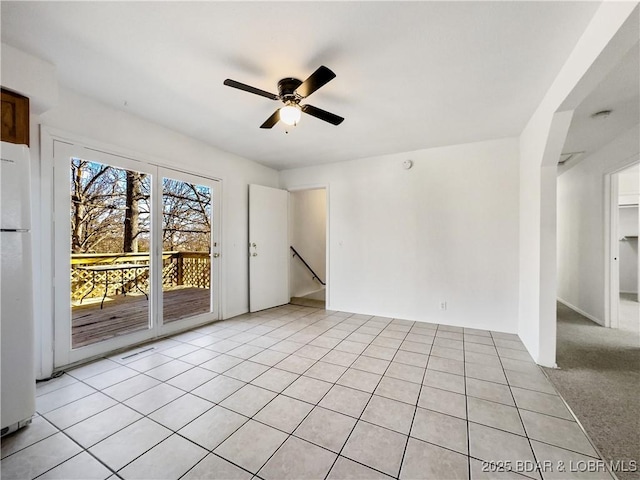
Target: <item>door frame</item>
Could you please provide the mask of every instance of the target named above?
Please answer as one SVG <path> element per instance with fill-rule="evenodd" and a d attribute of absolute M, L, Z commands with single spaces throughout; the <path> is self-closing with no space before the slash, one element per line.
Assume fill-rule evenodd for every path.
<path fill-rule="evenodd" d="M 331 248 L 330 237 L 330 183 L 319 183 L 317 184 L 313 184 L 289 187 L 285 188 L 291 193 L 308 190 L 324 189 L 326 194 L 326 207 L 325 243 L 326 247 L 325 258 L 325 270 L 326 274 L 325 283 L 325 310 L 332 310 L 331 306 L 330 255 Z M 289 244 L 291 244 L 291 236 L 289 233 Z M 291 263 L 292 260 L 290 255 L 289 262 Z M 289 265 L 289 271 L 291 271 L 291 265 Z"/>
<path fill-rule="evenodd" d="M 612 328 L 618 328 L 619 292 L 619 259 L 618 228 L 618 179 L 616 171 L 605 174 L 605 253 L 605 327 Z"/>
<path fill-rule="evenodd" d="M 604 175 L 605 205 L 604 213 L 605 237 L 605 309 L 605 328 L 619 328 L 619 298 L 620 294 L 619 283 L 619 240 L 618 236 L 619 224 L 619 201 L 618 174 L 630 167 L 639 163 L 640 158 L 634 157 L 627 162 L 624 166 L 618 167 Z"/>
<path fill-rule="evenodd" d="M 33 235 L 40 233 L 40 238 L 34 244 L 34 284 L 42 292 L 36 325 L 37 352 L 36 367 L 38 378 L 47 378 L 57 369 L 103 355 L 119 349 L 135 345 L 221 319 L 221 314 L 224 310 L 224 299 L 221 294 L 223 290 L 219 280 L 224 276 L 222 221 L 223 199 L 222 179 L 215 176 L 205 176 L 189 169 L 178 170 L 168 162 L 154 157 L 93 140 L 62 130 L 42 125 L 40 139 L 41 156 L 39 168 L 40 177 L 37 185 L 40 189 L 38 203 L 39 210 L 34 217 L 34 224 L 38 222 Z M 56 324 L 59 320 L 59 309 L 57 298 L 62 298 L 56 277 L 56 256 L 61 247 L 56 245 L 55 210 L 55 196 L 62 185 L 56 185 L 54 149 L 56 142 L 123 159 L 139 166 L 139 170 L 150 168 L 156 170 L 156 178 L 161 170 L 182 173 L 217 183 L 213 216 L 218 219 L 217 238 L 219 257 L 217 262 L 212 261 L 211 290 L 218 300 L 213 306 L 212 312 L 173 322 L 163 327 L 160 319 L 155 322 L 151 316 L 151 329 L 121 336 L 131 341 L 122 344 L 108 341 L 97 343 L 105 348 L 90 349 L 83 347 L 74 351 L 70 348 L 65 351 L 60 350 L 62 333 Z M 156 315 L 157 307 L 152 304 L 160 300 L 157 294 L 155 299 L 150 302 L 151 315 Z M 152 264 L 152 283 L 156 284 L 159 271 Z M 151 255 L 151 262 L 159 262 L 159 254 Z M 159 234 L 153 226 L 152 245 L 154 236 Z M 152 189 L 161 181 L 157 177 Z M 70 338 L 66 343 L 70 345 Z"/>

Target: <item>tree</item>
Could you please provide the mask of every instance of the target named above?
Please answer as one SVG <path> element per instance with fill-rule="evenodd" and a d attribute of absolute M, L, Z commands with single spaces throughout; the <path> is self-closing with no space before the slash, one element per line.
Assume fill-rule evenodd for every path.
<path fill-rule="evenodd" d="M 99 245 L 107 245 L 121 221 L 118 203 L 117 174 L 114 170 L 107 166 L 73 158 L 71 162 L 71 194 L 72 206 L 71 211 L 72 249 L 73 253 L 86 253 L 100 250 Z"/>
<path fill-rule="evenodd" d="M 171 251 L 177 250 L 192 251 L 209 251 L 211 226 L 210 222 L 211 210 L 211 193 L 210 188 L 177 180 L 165 178 L 163 182 L 163 249 Z"/>
<path fill-rule="evenodd" d="M 100 253 L 130 251 L 137 251 L 132 249 L 142 234 L 148 233 L 149 221 L 148 214 L 149 184 L 148 177 L 142 174 L 76 158 L 71 159 L 71 245 L 73 253 Z M 135 179 L 131 184 L 130 204 L 127 195 L 128 185 L 127 178 L 130 174 Z M 125 236 L 125 218 L 130 218 L 130 229 Z M 128 250 L 124 250 L 127 235 L 131 242 Z M 138 219 L 131 219 L 131 211 Z"/>
<path fill-rule="evenodd" d="M 71 240 L 73 253 L 111 253 L 149 251 L 151 179 L 149 175 L 80 159 L 74 157 L 71 161 Z M 165 178 L 163 182 L 162 232 L 164 250 L 200 251 L 208 252 L 210 248 L 211 216 L 211 190 L 207 187 L 188 183 L 183 181 Z"/>
<path fill-rule="evenodd" d="M 136 172 L 126 171 L 126 194 L 123 242 L 123 252 L 138 252 L 138 238 L 140 233 L 139 224 L 140 209 L 139 202 L 149 196 L 143 193 L 142 181 L 146 175 Z"/>

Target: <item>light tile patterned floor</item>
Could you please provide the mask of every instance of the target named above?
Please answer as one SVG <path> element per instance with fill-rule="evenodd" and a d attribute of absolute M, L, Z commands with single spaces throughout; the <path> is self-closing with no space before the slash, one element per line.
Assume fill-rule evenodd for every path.
<path fill-rule="evenodd" d="M 37 387 L 37 415 L 31 426 L 2 440 L 2 479 L 252 479 L 374 479 L 603 478 L 607 473 L 570 470 L 589 470 L 599 457 L 562 401 L 515 335 L 287 305 L 213 324 L 80 367 Z"/>

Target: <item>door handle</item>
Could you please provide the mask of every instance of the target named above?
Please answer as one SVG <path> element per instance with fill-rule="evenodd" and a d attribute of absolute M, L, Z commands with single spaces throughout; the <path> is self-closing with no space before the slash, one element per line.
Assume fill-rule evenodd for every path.
<path fill-rule="evenodd" d="M 255 252 L 254 251 L 251 255 L 251 256 L 255 257 L 259 255 Z"/>
<path fill-rule="evenodd" d="M 249 255 L 253 257 L 255 257 L 258 255 L 256 251 L 254 250 L 257 250 L 257 246 L 256 243 L 252 242 L 251 242 L 249 244 Z M 253 253 L 252 250 L 252 249 L 254 249 Z"/>
<path fill-rule="evenodd" d="M 214 253 L 213 254 L 213 258 L 218 258 L 220 257 L 220 253 L 216 253 L 218 252 Z"/>

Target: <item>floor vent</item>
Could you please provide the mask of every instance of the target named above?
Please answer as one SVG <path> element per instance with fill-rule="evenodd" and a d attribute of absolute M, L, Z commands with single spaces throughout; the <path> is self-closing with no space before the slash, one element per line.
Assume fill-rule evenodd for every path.
<path fill-rule="evenodd" d="M 139 351 L 123 357 L 121 357 L 121 360 L 125 360 L 136 356 L 149 351 L 155 350 L 155 347 L 151 347 L 144 350 Z"/>

